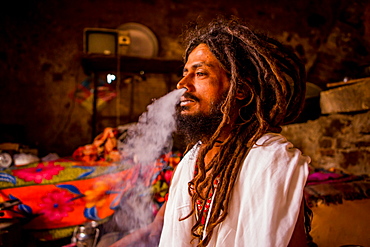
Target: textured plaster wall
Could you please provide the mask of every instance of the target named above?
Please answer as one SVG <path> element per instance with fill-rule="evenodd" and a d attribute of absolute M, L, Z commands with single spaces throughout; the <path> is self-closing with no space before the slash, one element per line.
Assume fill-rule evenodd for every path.
<path fill-rule="evenodd" d="M 340 1 L 336 0 L 320 1 L 240 1 L 203 0 L 205 1 L 166 0 L 83 0 L 77 1 L 61 0 L 57 1 L 33 0 L 24 2 L 6 1 L 0 9 L 0 134 L 1 141 L 16 141 L 38 148 L 41 154 L 56 152 L 62 156 L 70 155 L 75 148 L 91 142 L 91 113 L 67 95 L 88 77 L 83 72 L 80 61 L 82 50 L 83 31 L 84 27 L 115 28 L 126 22 L 137 22 L 148 26 L 155 34 L 159 41 L 159 58 L 181 59 L 182 48 L 178 38 L 185 24 L 201 16 L 207 21 L 221 14 L 228 16 L 232 14 L 243 18 L 251 24 L 252 28 L 262 31 L 293 47 L 305 63 L 308 74 L 308 80 L 324 89 L 327 83 L 342 80 L 345 76 L 356 78 L 368 75 L 364 68 L 369 64 L 370 11 L 368 1 Z M 130 100 L 132 85 L 121 83 L 119 103 L 114 100 L 99 111 L 99 115 L 104 117 L 99 123 L 98 129 L 114 125 L 135 121 L 151 99 L 164 95 L 168 90 L 168 82 L 165 75 L 148 75 L 147 80 L 134 83 L 134 101 Z M 177 78 L 174 77 L 170 88 L 174 88 Z M 117 110 L 121 115 L 116 119 Z"/>

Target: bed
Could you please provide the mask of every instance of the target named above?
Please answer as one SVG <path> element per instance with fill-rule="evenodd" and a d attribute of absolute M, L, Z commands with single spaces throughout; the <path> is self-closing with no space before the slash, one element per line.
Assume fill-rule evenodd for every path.
<path fill-rule="evenodd" d="M 134 187 L 140 173 L 138 169 L 142 169 L 130 159 L 117 159 L 116 130 L 111 128 L 107 131 L 114 134 L 109 136 L 99 135 L 93 143 L 78 148 L 71 157 L 60 158 L 55 160 L 35 162 L 21 166 L 13 166 L 0 170 L 0 203 L 19 201 L 19 204 L 1 212 L 3 213 L 2 219 L 16 219 L 22 222 L 22 227 L 36 239 L 42 241 L 51 241 L 71 236 L 76 227 L 92 221 L 102 224 L 111 218 L 125 194 Z M 180 152 L 170 152 L 160 156 L 156 162 L 150 168 L 145 171 L 147 173 L 145 183 L 152 193 L 153 205 L 153 216 L 164 201 L 168 188 L 172 172 L 174 168 L 180 160 L 181 156 Z M 96 144 L 95 148 L 91 147 Z"/>

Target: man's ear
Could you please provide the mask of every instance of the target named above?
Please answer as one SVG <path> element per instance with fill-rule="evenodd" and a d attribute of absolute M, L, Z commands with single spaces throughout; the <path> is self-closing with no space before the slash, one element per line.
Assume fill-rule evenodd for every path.
<path fill-rule="evenodd" d="M 244 92 L 242 90 L 238 89 L 236 93 L 236 99 L 240 100 L 244 100 L 248 95 Z"/>

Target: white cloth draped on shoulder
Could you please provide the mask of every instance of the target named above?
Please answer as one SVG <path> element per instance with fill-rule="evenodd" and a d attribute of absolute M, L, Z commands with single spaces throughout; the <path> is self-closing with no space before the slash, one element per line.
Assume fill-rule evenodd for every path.
<path fill-rule="evenodd" d="M 269 133 L 261 137 L 249 153 L 245 160 L 235 183 L 227 217 L 214 231 L 208 246 L 232 247 L 247 246 L 275 247 L 287 246 L 292 235 L 299 213 L 304 187 L 308 174 L 309 157 L 305 156 L 281 135 Z M 194 215 L 182 221 L 178 220 L 188 215 L 191 209 L 191 199 L 188 193 L 188 182 L 194 177 L 194 167 L 198 149 L 196 144 L 185 156 L 178 166 L 171 183 L 166 209 L 163 229 L 159 246 L 164 247 L 175 247 L 196 246 L 197 240 L 192 242 L 191 229 L 194 224 Z"/>

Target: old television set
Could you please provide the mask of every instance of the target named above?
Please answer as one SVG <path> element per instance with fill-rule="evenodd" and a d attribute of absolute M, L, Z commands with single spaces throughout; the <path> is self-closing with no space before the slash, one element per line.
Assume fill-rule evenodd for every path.
<path fill-rule="evenodd" d="M 113 55 L 117 54 L 118 50 L 118 30 L 113 29 L 97 28 L 84 28 L 84 52 L 88 54 L 98 54 Z"/>

